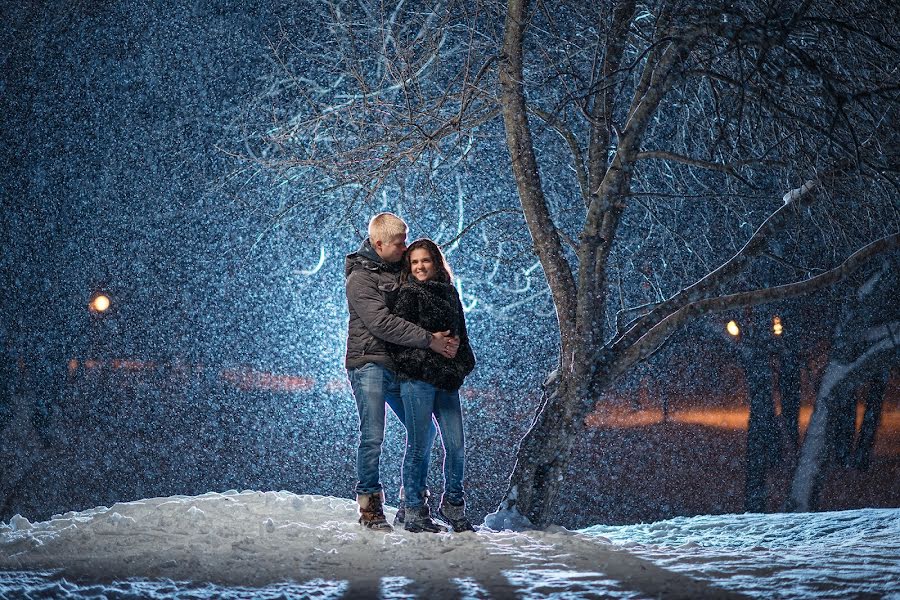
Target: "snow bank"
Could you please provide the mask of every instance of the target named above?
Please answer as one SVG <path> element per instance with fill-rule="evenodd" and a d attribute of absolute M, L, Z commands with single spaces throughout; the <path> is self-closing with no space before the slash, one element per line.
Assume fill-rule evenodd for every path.
<path fill-rule="evenodd" d="M 775 589 L 783 598 L 855 598 L 863 596 L 900 598 L 900 509 L 862 509 L 835 512 L 783 514 L 710 515 L 678 518 L 654 523 L 623 526 L 593 526 L 582 531 L 586 534 L 601 537 L 665 568 L 717 582 L 721 586 L 762 598 L 770 597 Z"/>
<path fill-rule="evenodd" d="M 155 595 L 165 597 L 349 597 L 418 598 L 669 597 L 740 597 L 739 591 L 766 598 L 777 588 L 783 597 L 852 597 L 870 593 L 882 595 L 900 594 L 896 576 L 899 571 L 900 510 L 860 511 L 806 515 L 732 515 L 694 518 L 623 527 L 593 527 L 576 533 L 560 528 L 539 532 L 493 531 L 459 534 L 382 534 L 363 529 L 356 522 L 356 506 L 353 500 L 282 492 L 230 492 L 148 499 L 54 516 L 49 522 L 33 523 L 18 515 L 0 527 L 0 597 L 81 597 L 134 598 Z"/>

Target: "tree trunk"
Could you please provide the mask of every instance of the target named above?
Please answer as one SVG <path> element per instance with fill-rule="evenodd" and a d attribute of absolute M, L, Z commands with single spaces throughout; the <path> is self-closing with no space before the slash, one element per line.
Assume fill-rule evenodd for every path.
<path fill-rule="evenodd" d="M 853 467 L 862 470 L 868 470 L 877 430 L 880 420 L 883 404 L 883 399 L 890 376 L 890 365 L 885 365 L 869 383 L 868 395 L 862 424 L 854 454 Z"/>
<path fill-rule="evenodd" d="M 830 440 L 832 453 L 831 457 L 836 464 L 846 467 L 851 465 L 853 446 L 856 436 L 856 421 L 858 400 L 858 394 L 865 381 L 857 376 L 849 378 L 842 386 L 843 392 L 834 402 L 835 409 L 832 417 L 831 424 Z"/>
<path fill-rule="evenodd" d="M 822 378 L 810 424 L 806 433 L 790 493 L 785 505 L 786 511 L 815 511 L 819 488 L 828 458 L 830 421 L 836 418 L 844 420 L 844 431 L 840 435 L 846 435 L 847 415 L 838 412 L 848 396 L 855 408 L 854 382 L 862 381 L 881 365 L 886 356 L 896 356 L 900 350 L 900 321 L 896 321 L 896 296 L 898 281 L 895 270 L 896 258 L 888 256 L 882 261 L 881 268 L 870 275 L 856 290 L 857 302 L 845 307 L 839 324 L 835 331 L 831 357 Z M 855 410 L 852 409 L 854 424 L 855 429 Z"/>
<path fill-rule="evenodd" d="M 571 375 L 561 380 L 556 379 L 557 370 L 549 379 L 550 384 L 546 384 L 540 408 L 529 430 L 523 438 L 516 454 L 518 458 L 511 475 L 506 495 L 500 506 L 499 510 L 486 518 L 485 523 L 495 529 L 511 527 L 542 527 L 549 523 L 557 494 L 565 479 L 574 444 L 584 428 L 584 421 L 593 406 L 583 386 Z"/>
<path fill-rule="evenodd" d="M 797 467 L 792 483 L 790 494 L 785 503 L 785 510 L 789 512 L 807 512 L 816 509 L 819 491 L 828 457 L 828 427 L 831 416 L 832 391 L 838 385 L 843 373 L 842 366 L 832 362 L 826 368 L 810 422 L 805 435 Z"/>
<path fill-rule="evenodd" d="M 777 457 L 776 432 L 771 380 L 771 373 L 768 363 L 768 351 L 759 349 L 746 352 L 747 358 L 745 364 L 750 400 L 749 419 L 746 450 L 745 512 L 765 512 L 767 496 L 766 489 L 766 476 L 767 470 Z"/>
<path fill-rule="evenodd" d="M 788 450 L 791 457 L 795 457 L 799 446 L 799 415 L 801 403 L 800 382 L 800 362 L 795 354 L 784 352 L 781 357 L 781 364 L 779 380 L 781 399 L 782 416 Z"/>

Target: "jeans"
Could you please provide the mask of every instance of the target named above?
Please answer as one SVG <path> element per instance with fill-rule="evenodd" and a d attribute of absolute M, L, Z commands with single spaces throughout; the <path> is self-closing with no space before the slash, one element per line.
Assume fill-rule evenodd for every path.
<path fill-rule="evenodd" d="M 438 422 L 445 454 L 443 469 L 444 477 L 444 500 L 457 505 L 464 502 L 463 482 L 465 457 L 463 423 L 459 392 L 440 390 L 422 380 L 401 381 L 401 394 L 403 406 L 407 419 L 407 443 L 403 466 L 403 483 L 406 490 L 406 507 L 418 508 L 422 506 L 426 482 L 420 462 L 428 460 L 433 438 L 430 432 L 433 428 L 432 414 Z"/>
<path fill-rule="evenodd" d="M 386 416 L 385 403 L 387 403 L 401 421 L 406 425 L 404 409 L 400 396 L 400 386 L 396 375 L 390 370 L 376 363 L 367 363 L 361 367 L 349 370 L 348 375 L 358 411 L 359 421 L 359 443 L 357 453 L 357 475 L 356 494 L 365 495 L 377 493 L 383 489 L 380 480 L 380 460 L 385 429 Z M 433 425 L 422 434 L 423 456 L 416 479 L 426 481 L 430 458 L 431 448 L 437 432 Z"/>

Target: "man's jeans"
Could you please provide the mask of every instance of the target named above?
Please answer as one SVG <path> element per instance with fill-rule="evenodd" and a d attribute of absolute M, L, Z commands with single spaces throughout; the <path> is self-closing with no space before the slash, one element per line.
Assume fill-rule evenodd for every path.
<path fill-rule="evenodd" d="M 356 493 L 360 495 L 377 493 L 382 490 L 379 469 L 386 419 L 385 402 L 389 405 L 401 422 L 405 423 L 404 409 L 400 396 L 400 386 L 396 375 L 390 370 L 376 363 L 367 363 L 361 367 L 348 370 L 348 375 L 358 411 L 360 436 L 357 457 L 357 478 Z M 433 424 L 423 434 L 422 444 L 424 448 L 423 458 L 417 480 L 426 481 L 430 461 L 430 452 L 437 432 Z"/>
<path fill-rule="evenodd" d="M 454 504 L 462 504 L 464 500 L 463 484 L 465 456 L 462 412 L 458 390 L 450 392 L 438 389 L 428 383 L 417 380 L 401 381 L 401 394 L 403 407 L 407 418 L 407 444 L 403 467 L 403 483 L 406 490 L 406 507 L 418 508 L 422 506 L 426 481 L 421 468 L 421 461 L 428 461 L 433 440 L 432 413 L 436 419 L 440 430 L 445 453 L 444 466 L 444 499 Z"/>

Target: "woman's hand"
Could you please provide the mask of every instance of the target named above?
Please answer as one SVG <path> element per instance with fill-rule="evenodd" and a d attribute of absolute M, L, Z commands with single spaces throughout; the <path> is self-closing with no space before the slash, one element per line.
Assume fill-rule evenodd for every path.
<path fill-rule="evenodd" d="M 452 336 L 449 330 L 442 332 L 436 332 L 432 334 L 431 341 L 429 348 L 436 353 L 451 359 L 455 357 L 460 345 L 460 339 L 456 336 Z"/>

